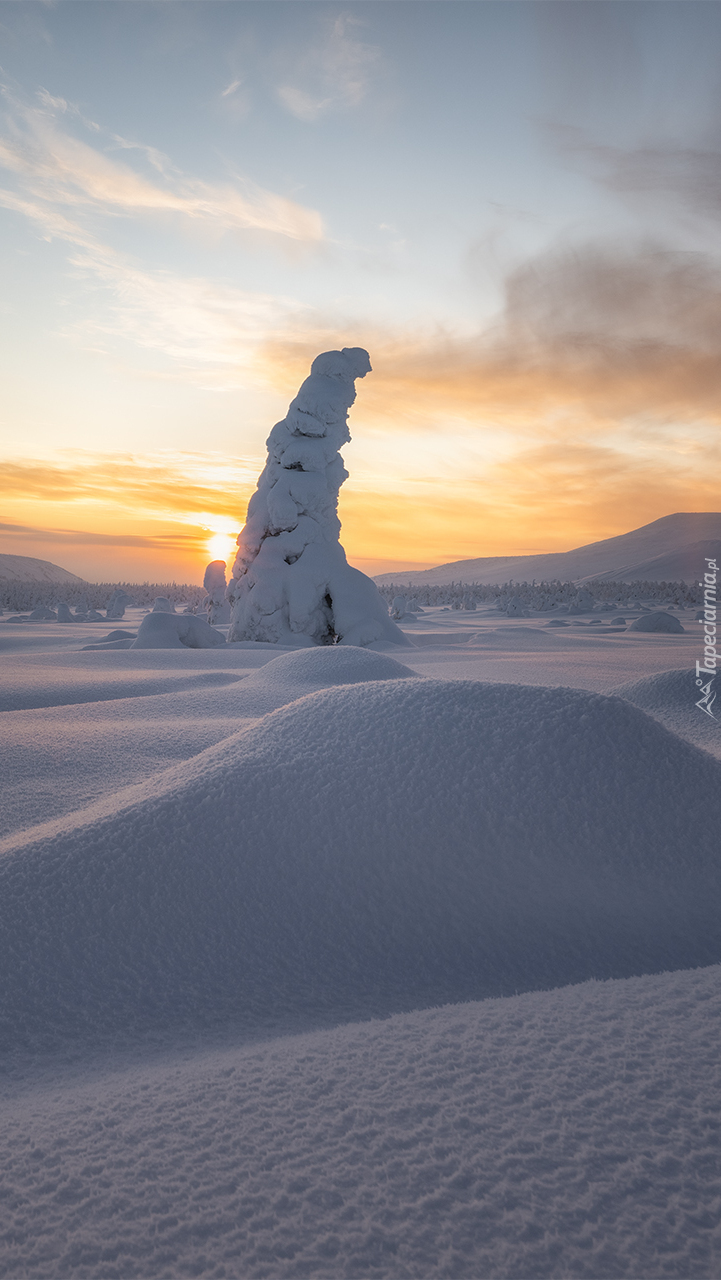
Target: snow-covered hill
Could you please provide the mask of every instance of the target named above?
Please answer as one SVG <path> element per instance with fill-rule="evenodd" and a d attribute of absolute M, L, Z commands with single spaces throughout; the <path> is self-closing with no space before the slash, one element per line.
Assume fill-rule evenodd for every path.
<path fill-rule="evenodd" d="M 83 583 L 83 579 L 60 567 L 50 562 L 35 558 L 6 554 L 0 554 L 0 581 L 11 582 L 68 583 Z"/>
<path fill-rule="evenodd" d="M 555 580 L 579 582 L 599 578 L 621 581 L 644 579 L 660 581 L 693 581 L 704 569 L 704 557 L 718 555 L 721 544 L 721 512 L 675 513 L 624 534 L 561 553 L 514 557 L 496 557 L 461 560 L 423 571 L 386 573 L 375 578 L 375 582 L 410 582 L 417 586 L 455 582 L 499 584 L 510 581 Z"/>

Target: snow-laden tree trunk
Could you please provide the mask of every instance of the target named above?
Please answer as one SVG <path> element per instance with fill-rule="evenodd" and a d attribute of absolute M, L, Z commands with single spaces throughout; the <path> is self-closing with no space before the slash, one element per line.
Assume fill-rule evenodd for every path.
<path fill-rule="evenodd" d="M 348 411 L 355 399 L 354 381 L 372 370 L 367 351 L 357 347 L 320 354 L 312 363 L 311 372 L 290 405 L 286 418 L 274 426 L 267 441 L 268 459 L 248 508 L 246 524 L 240 534 L 228 595 L 232 608 L 229 641 L 255 640 L 287 645 L 342 644 L 366 646 L 380 640 L 408 646 L 409 640 L 389 618 L 386 605 L 372 580 L 349 565 L 339 540 L 340 524 L 337 513 L 339 489 L 347 476 L 339 450 L 350 438 L 347 423 Z"/>

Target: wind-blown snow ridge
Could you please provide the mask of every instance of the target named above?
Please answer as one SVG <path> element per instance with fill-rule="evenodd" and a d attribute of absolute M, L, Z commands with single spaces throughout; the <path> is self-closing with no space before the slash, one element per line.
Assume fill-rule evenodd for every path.
<path fill-rule="evenodd" d="M 0 864 L 0 958 L 4 1044 L 51 1045 L 60 1036 L 130 1038 L 147 1030 L 232 1024 L 239 1027 L 312 1026 L 443 1002 L 714 962 L 721 958 L 718 917 L 721 894 L 717 833 L 721 825 L 721 772 L 717 761 L 678 739 L 626 701 L 572 690 L 403 677 L 315 691 L 103 807 L 7 841 Z M 288 655 L 274 663 L 303 662 L 303 653 Z"/>

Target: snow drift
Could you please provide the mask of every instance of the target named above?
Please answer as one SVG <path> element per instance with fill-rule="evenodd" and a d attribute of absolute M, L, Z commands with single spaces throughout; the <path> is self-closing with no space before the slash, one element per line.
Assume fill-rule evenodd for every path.
<path fill-rule="evenodd" d="M 4 1044 L 52 1045 L 60 1036 L 129 1038 L 150 1028 L 311 1026 L 438 1003 L 714 962 L 721 957 L 718 923 L 721 883 L 717 837 L 721 822 L 720 765 L 623 700 L 573 690 L 401 678 L 315 691 L 141 787 L 129 789 L 84 812 L 5 841 L 0 869 L 0 958 Z"/>

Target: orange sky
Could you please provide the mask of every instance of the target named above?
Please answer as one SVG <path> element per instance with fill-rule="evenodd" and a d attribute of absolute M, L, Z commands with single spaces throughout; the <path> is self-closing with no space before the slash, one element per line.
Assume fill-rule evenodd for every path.
<path fill-rule="evenodd" d="M 343 542 L 350 561 L 369 572 L 420 568 L 464 558 L 560 551 L 627 531 L 670 513 L 718 508 L 721 398 L 721 263 L 718 252 L 718 154 L 715 143 L 721 39 L 719 5 L 362 5 L 179 5 L 70 5 L 18 6 L 6 6 L 0 144 L 0 336 L 6 359 L 0 386 L 0 551 L 47 559 L 92 580 L 200 581 L 208 559 L 229 556 L 265 456 L 265 442 L 320 351 L 345 346 L 368 348 L 374 372 L 358 384 L 340 503 Z"/>
<path fill-rule="evenodd" d="M 357 385 L 358 399 L 351 413 L 352 442 L 343 453 L 351 476 L 341 492 L 342 540 L 350 560 L 368 572 L 427 566 L 466 557 L 562 550 L 629 530 L 675 510 L 709 510 L 718 505 L 718 363 L 687 350 L 671 361 L 662 344 L 627 347 L 619 366 L 599 336 L 580 353 L 551 340 L 512 347 L 507 335 L 474 343 L 376 333 L 367 336 L 375 371 Z M 208 559 L 229 556 L 265 456 L 264 440 L 273 418 L 257 426 L 257 452 L 238 459 L 200 450 L 121 454 L 78 450 L 57 451 L 52 458 L 12 458 L 1 468 L 3 550 L 48 559 L 92 580 L 200 580 Z M 326 335 L 313 333 L 304 341 L 264 349 L 258 363 L 267 387 L 282 387 L 275 399 L 280 417 Z"/>

